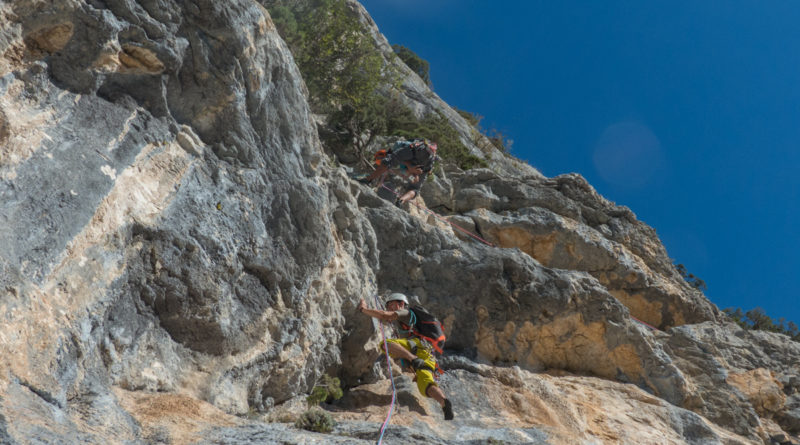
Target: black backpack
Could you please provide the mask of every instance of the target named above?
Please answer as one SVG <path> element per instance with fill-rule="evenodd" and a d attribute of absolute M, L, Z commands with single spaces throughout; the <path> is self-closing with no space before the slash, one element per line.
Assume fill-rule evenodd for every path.
<path fill-rule="evenodd" d="M 416 321 L 411 328 L 412 334 L 426 341 L 431 344 L 435 351 L 442 355 L 443 348 L 446 338 L 442 323 L 434 316 L 428 312 L 421 306 L 414 305 L 408 308 L 413 314 Z M 404 330 L 410 327 L 403 325 Z"/>
<path fill-rule="evenodd" d="M 423 171 L 428 172 L 432 170 L 434 162 L 437 158 L 435 153 L 429 146 L 427 140 L 421 139 L 416 139 L 410 142 L 409 147 L 412 150 L 414 163 L 421 166 Z"/>

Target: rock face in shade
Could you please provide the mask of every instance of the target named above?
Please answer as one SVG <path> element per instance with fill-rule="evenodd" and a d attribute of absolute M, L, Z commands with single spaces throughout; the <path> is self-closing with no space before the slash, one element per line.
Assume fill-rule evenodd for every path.
<path fill-rule="evenodd" d="M 0 443 L 300 443 L 316 440 L 332 443 L 374 442 L 389 405 L 390 387 L 379 354 L 380 330 L 354 309 L 359 300 L 392 290 L 413 295 L 445 322 L 448 340 L 441 385 L 456 404 L 456 422 L 444 423 L 437 405 L 419 395 L 407 376 L 397 378 L 399 409 L 387 434 L 391 440 L 478 444 L 491 438 L 513 443 L 636 443 L 646 437 L 673 443 L 757 443 L 782 434 L 787 441 L 800 432 L 800 347 L 782 335 L 744 331 L 727 322 L 715 306 L 681 279 L 653 230 L 636 219 L 632 211 L 603 199 L 577 174 L 550 178 L 500 153 L 476 148 L 469 125 L 404 66 L 406 99 L 419 114 L 436 110 L 448 118 L 474 154 L 485 157 L 493 168 L 462 171 L 449 166 L 423 189 L 421 202 L 495 245 L 481 244 L 417 208 L 398 208 L 349 178 L 320 140 L 301 74 L 263 6 L 254 1 L 64 1 L 55 3 L 15 0 L 0 6 L 0 213 Z M 346 397 L 326 408 L 341 422 L 327 437 L 296 429 L 290 424 L 305 408 L 304 397 L 324 373 L 341 377 Z M 390 48 L 360 4 L 349 3 L 391 61 Z"/>

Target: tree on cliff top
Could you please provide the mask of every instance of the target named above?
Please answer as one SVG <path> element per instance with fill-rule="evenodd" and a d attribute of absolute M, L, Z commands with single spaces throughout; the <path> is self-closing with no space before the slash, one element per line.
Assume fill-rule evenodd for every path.
<path fill-rule="evenodd" d="M 393 44 L 392 47 L 396 55 L 413 71 L 425 82 L 428 87 L 432 87 L 429 72 L 429 63 L 420 57 L 413 51 L 403 45 Z"/>
<path fill-rule="evenodd" d="M 284 2 L 277 0 L 266 3 L 279 32 L 288 44 L 302 73 L 311 97 L 310 101 L 314 111 L 328 116 L 328 124 L 347 133 L 357 154 L 363 159 L 364 148 L 370 144 L 375 136 L 386 131 L 387 112 L 393 104 L 388 97 L 391 89 L 397 81 L 398 74 L 392 66 L 386 64 L 370 35 L 365 30 L 354 11 L 350 9 L 344 0 L 313 0 L 309 2 Z"/>
<path fill-rule="evenodd" d="M 800 329 L 794 322 L 790 321 L 786 324 L 785 318 L 781 317 L 776 324 L 765 312 L 762 308 L 757 307 L 745 312 L 740 308 L 727 308 L 722 311 L 734 322 L 745 329 L 767 331 L 780 333 L 789 336 L 792 340 L 800 342 Z"/>
<path fill-rule="evenodd" d="M 327 125 L 338 133 L 343 132 L 356 155 L 365 166 L 370 163 L 364 152 L 377 135 L 392 135 L 410 138 L 422 137 L 437 141 L 441 158 L 454 162 L 463 169 L 487 165 L 483 159 L 473 155 L 461 141 L 457 132 L 446 118 L 438 114 L 417 118 L 408 106 L 404 104 L 398 89 L 400 74 L 391 64 L 387 64 L 368 31 L 345 0 L 309 0 L 305 1 L 267 0 L 265 3 L 279 32 L 290 48 L 309 90 L 311 106 L 315 112 L 327 115 Z M 427 63 L 407 49 L 398 56 L 414 70 L 427 78 Z"/>

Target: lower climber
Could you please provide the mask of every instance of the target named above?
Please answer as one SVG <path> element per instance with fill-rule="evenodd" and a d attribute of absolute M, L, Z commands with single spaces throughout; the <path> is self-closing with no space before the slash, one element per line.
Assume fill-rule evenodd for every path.
<path fill-rule="evenodd" d="M 357 309 L 368 316 L 388 322 L 397 322 L 401 338 L 387 340 L 389 355 L 394 359 L 402 359 L 409 363 L 415 374 L 415 380 L 420 393 L 437 401 L 443 410 L 445 420 L 452 420 L 454 416 L 451 402 L 435 381 L 433 375 L 437 368 L 436 362 L 433 354 L 433 347 L 427 339 L 422 339 L 415 328 L 416 320 L 415 313 L 409 307 L 408 298 L 402 293 L 393 293 L 385 300 L 386 310 L 371 309 L 367 307 L 363 298 L 359 303 Z"/>

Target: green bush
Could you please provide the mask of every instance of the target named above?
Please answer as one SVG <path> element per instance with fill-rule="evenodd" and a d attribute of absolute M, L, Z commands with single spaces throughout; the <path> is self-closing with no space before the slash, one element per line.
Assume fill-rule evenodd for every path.
<path fill-rule="evenodd" d="M 510 153 L 513 144 L 513 140 L 507 137 L 508 136 L 496 129 L 492 129 L 485 133 L 485 134 L 494 147 L 498 149 L 501 153 Z"/>
<path fill-rule="evenodd" d="M 686 268 L 683 264 L 677 264 L 676 268 L 683 278 L 688 283 L 694 288 L 703 292 L 707 290 L 707 285 L 703 280 L 688 272 Z"/>
<path fill-rule="evenodd" d="M 425 60 L 421 58 L 415 53 L 407 47 L 393 43 L 392 47 L 396 55 L 413 71 L 425 82 L 427 86 L 432 87 L 429 74 L 429 63 Z"/>
<path fill-rule="evenodd" d="M 272 19 L 279 33 L 286 42 L 291 45 L 291 43 L 299 38 L 298 25 L 296 19 L 292 10 L 285 6 L 281 5 L 276 5 L 269 10 Z"/>
<path fill-rule="evenodd" d="M 332 431 L 336 424 L 336 423 L 329 413 L 319 408 L 313 408 L 306 411 L 299 417 L 295 423 L 295 427 L 311 431 L 322 433 L 328 433 Z"/>
<path fill-rule="evenodd" d="M 398 82 L 399 75 L 396 69 L 387 64 L 372 38 L 345 0 L 314 0 L 307 2 L 298 2 L 286 0 L 266 0 L 265 5 L 268 9 L 282 38 L 288 43 L 310 93 L 310 102 L 314 111 L 328 116 L 328 125 L 336 131 L 345 132 L 357 155 L 366 162 L 363 151 L 377 135 L 385 132 L 387 109 L 390 92 Z"/>
<path fill-rule="evenodd" d="M 386 63 L 370 35 L 344 0 L 312 0 L 305 2 L 286 0 L 264 0 L 266 5 L 280 34 L 289 46 L 309 90 L 311 105 L 315 112 L 327 115 L 327 124 L 338 135 L 334 139 L 339 144 L 351 144 L 357 158 L 364 164 L 369 164 L 365 151 L 377 135 L 393 135 L 408 138 L 425 138 L 437 142 L 441 159 L 453 162 L 463 169 L 488 166 L 486 161 L 472 154 L 461 141 L 458 133 L 444 116 L 437 114 L 418 119 L 399 97 L 399 73 Z M 424 79 L 428 78 L 428 63 L 405 47 L 395 46 L 398 56 Z"/>
<path fill-rule="evenodd" d="M 344 104 L 359 109 L 375 94 L 378 87 L 388 83 L 383 59 L 373 40 L 353 11 L 349 9 L 345 0 L 314 0 L 307 3 L 273 0 L 266 3 L 280 34 L 289 45 L 311 94 L 312 102 L 318 112 L 329 112 Z"/>
<path fill-rule="evenodd" d="M 475 128 L 479 128 L 480 123 L 483 118 L 483 116 L 463 110 L 454 108 L 457 113 Z"/>
<path fill-rule="evenodd" d="M 314 387 L 306 400 L 309 406 L 313 406 L 318 405 L 323 402 L 330 402 L 334 400 L 337 400 L 343 396 L 343 392 L 341 388 L 341 384 L 339 379 L 325 374 L 320 381 Z"/>
<path fill-rule="evenodd" d="M 787 335 L 793 340 L 800 342 L 800 329 L 793 321 L 786 322 L 785 318 L 779 318 L 777 323 L 766 314 L 763 309 L 757 307 L 746 312 L 739 308 L 726 308 L 723 311 L 729 318 L 743 328 L 751 330 L 759 330 L 780 333 Z"/>
<path fill-rule="evenodd" d="M 510 156 L 511 149 L 513 144 L 513 140 L 509 138 L 502 132 L 494 128 L 488 130 L 479 125 L 483 119 L 483 116 L 463 110 L 457 109 L 455 110 L 469 123 L 475 128 L 471 136 L 474 144 L 485 153 L 490 153 L 492 147 L 504 154 Z M 488 140 L 488 144 L 484 141 Z"/>

